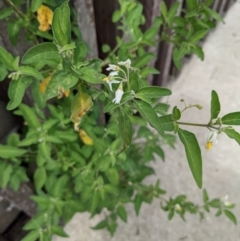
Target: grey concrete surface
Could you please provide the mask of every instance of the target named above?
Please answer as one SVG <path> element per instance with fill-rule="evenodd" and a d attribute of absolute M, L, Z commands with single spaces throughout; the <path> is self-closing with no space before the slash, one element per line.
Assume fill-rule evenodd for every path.
<path fill-rule="evenodd" d="M 184 112 L 183 120 L 190 122 L 208 122 L 210 117 L 209 106 L 212 88 L 218 92 L 222 107 L 221 115 L 240 110 L 240 0 L 238 0 L 225 17 L 225 25 L 220 23 L 216 30 L 210 34 L 204 45 L 205 59 L 204 63 L 194 57 L 187 63 L 178 79 L 171 86 L 173 93 L 166 101 L 173 105 L 182 106 L 180 99 L 184 99 L 189 104 L 199 104 L 203 105 L 203 110 L 192 109 Z M 112 239 L 106 230 L 95 231 L 89 228 L 101 220 L 101 215 L 89 220 L 89 214 L 76 214 L 70 223 L 66 225 L 65 229 L 69 234 L 71 238 L 54 238 L 55 241 L 147 241 L 240 241 L 240 225 L 235 226 L 225 217 L 216 218 L 212 211 L 201 223 L 197 216 L 186 215 L 186 222 L 182 221 L 177 215 L 172 221 L 168 221 L 167 214 L 160 209 L 158 200 L 150 205 L 143 205 L 139 217 L 135 217 L 131 204 L 127 208 L 129 212 L 128 225 L 119 221 L 119 228 Z M 208 191 L 211 198 L 218 197 L 228 194 L 232 202 L 236 203 L 235 213 L 240 223 L 240 147 L 234 140 L 230 140 L 223 134 L 219 135 L 218 143 L 211 151 L 206 151 L 204 147 L 206 129 L 183 126 L 181 127 L 192 131 L 197 135 L 201 145 L 203 160 L 203 185 Z M 195 184 L 189 169 L 182 144 L 177 140 L 175 152 L 167 147 L 165 148 L 166 156 L 166 162 L 158 161 L 153 164 L 157 174 L 150 177 L 145 181 L 151 183 L 160 177 L 162 187 L 168 191 L 168 195 L 175 196 L 182 193 L 187 194 L 190 200 L 202 204 L 202 190 L 199 190 Z"/>

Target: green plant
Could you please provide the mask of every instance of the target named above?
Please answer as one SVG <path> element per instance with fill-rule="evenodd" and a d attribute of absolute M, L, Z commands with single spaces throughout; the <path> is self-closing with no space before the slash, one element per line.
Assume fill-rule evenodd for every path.
<path fill-rule="evenodd" d="M 203 219 L 204 211 L 208 212 L 210 208 L 217 208 L 217 216 L 223 213 L 236 224 L 236 218 L 230 210 L 234 205 L 226 200 L 226 198 L 209 200 L 206 190 L 203 191 L 203 206 L 187 201 L 185 194 L 168 200 L 163 197 L 166 192 L 161 187 L 159 181 L 152 185 L 146 185 L 143 181 L 145 177 L 155 172 L 148 164 L 154 159 L 154 152 L 164 160 L 165 156 L 161 147 L 164 143 L 174 147 L 175 133 L 179 137 L 185 149 L 189 166 L 198 187 L 202 189 L 202 160 L 200 147 L 194 134 L 179 127 L 183 125 L 200 126 L 209 130 L 206 140 L 206 148 L 210 149 L 216 140 L 217 135 L 223 133 L 240 143 L 240 134 L 233 129 L 231 125 L 240 125 L 240 112 L 231 113 L 219 118 L 220 104 L 217 93 L 213 90 L 210 106 L 211 117 L 208 124 L 180 122 L 182 112 L 190 108 L 203 108 L 199 105 L 186 105 L 181 111 L 176 105 L 169 111 L 170 105 L 158 101 L 161 97 L 171 95 L 170 89 L 154 86 L 150 86 L 146 79 L 148 75 L 160 73 L 154 68 L 147 65 L 155 55 L 146 51 L 146 47 L 155 45 L 160 41 L 166 41 L 174 44 L 173 60 L 177 67 L 181 68 L 181 58 L 187 54 L 195 54 L 203 60 L 204 56 L 201 48 L 197 43 L 206 35 L 209 29 L 215 26 L 213 19 L 221 20 L 218 14 L 209 8 L 212 1 L 187 1 L 187 9 L 183 11 L 183 17 L 177 16 L 179 5 L 177 1 L 169 10 L 163 2 L 161 8 L 161 16 L 157 16 L 152 26 L 143 33 L 140 28 L 144 21 L 141 4 L 137 2 L 119 0 L 120 9 L 114 12 L 113 20 L 123 32 L 123 37 L 117 37 L 117 45 L 112 51 L 108 45 L 103 45 L 103 51 L 109 54 L 106 59 L 87 59 L 87 45 L 80 38 L 72 39 L 70 9 L 67 2 L 56 3 L 38 0 L 27 6 L 27 14 L 22 13 L 18 8 L 17 2 L 6 0 L 13 7 L 5 17 L 10 16 L 14 10 L 19 20 L 23 19 L 29 24 L 23 25 L 36 44 L 21 57 L 14 57 L 0 46 L 1 67 L 3 75 L 1 79 L 8 75 L 11 80 L 8 93 L 10 100 L 7 109 L 24 118 L 26 124 L 23 128 L 21 135 L 16 133 L 10 135 L 6 145 L 0 145 L 0 185 L 4 188 L 8 185 L 16 191 L 19 187 L 20 183 L 30 181 L 34 183 L 35 195 L 30 198 L 38 204 L 38 213 L 23 227 L 30 232 L 23 240 L 51 240 L 52 234 L 67 236 L 60 225 L 60 219 L 67 223 L 75 213 L 87 211 L 93 215 L 100 213 L 105 207 L 108 211 L 107 217 L 93 228 L 106 228 L 113 234 L 117 227 L 117 218 L 127 221 L 126 203 L 133 203 L 137 215 L 143 202 L 151 203 L 154 198 L 160 198 L 163 211 L 168 211 L 170 220 L 176 212 L 184 219 L 185 212 L 198 213 Z M 41 4 L 48 4 L 54 11 L 52 22 L 52 33 L 38 34 L 37 20 L 33 24 L 29 22 Z M 25 91 L 29 86 L 35 103 L 32 108 L 22 103 Z M 38 36 L 44 37 L 45 42 L 38 43 Z M 107 67 L 110 74 L 106 75 L 101 72 Z M 48 25 L 42 29 L 48 31 Z M 10 30 L 10 38 L 14 35 Z M 50 105 L 49 99 L 53 99 Z M 160 26 L 162 30 L 159 35 Z"/>

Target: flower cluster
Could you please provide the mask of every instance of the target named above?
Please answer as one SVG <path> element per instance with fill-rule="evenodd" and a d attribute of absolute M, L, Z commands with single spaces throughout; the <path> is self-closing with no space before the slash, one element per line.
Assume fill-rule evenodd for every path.
<path fill-rule="evenodd" d="M 125 82 L 129 81 L 128 78 L 128 76 L 125 72 L 120 66 L 126 66 L 124 67 L 128 70 L 126 71 L 129 72 L 129 70 L 133 69 L 131 66 L 131 60 L 129 59 L 127 60 L 118 62 L 118 65 L 110 64 L 109 63 L 109 67 L 105 70 L 110 71 L 111 71 L 107 77 L 103 78 L 103 81 L 107 83 L 109 87 L 110 90 L 113 91 L 112 84 L 119 84 L 119 85 L 115 93 L 115 97 L 112 101 L 113 103 L 118 104 L 119 104 L 121 100 L 124 93 L 123 88 L 123 84 L 124 80 Z M 124 73 L 125 78 L 122 78 L 119 74 L 120 71 Z"/>
<path fill-rule="evenodd" d="M 41 5 L 37 12 L 37 19 L 40 24 L 39 26 L 39 30 L 43 32 L 44 32 L 50 29 L 50 25 L 52 24 L 53 13 L 51 9 L 46 6 L 42 5 Z"/>

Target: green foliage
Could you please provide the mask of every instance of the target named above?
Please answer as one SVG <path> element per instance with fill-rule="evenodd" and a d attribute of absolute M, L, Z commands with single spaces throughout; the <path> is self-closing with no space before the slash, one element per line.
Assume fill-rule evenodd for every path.
<path fill-rule="evenodd" d="M 188 131 L 181 129 L 179 129 L 178 132 L 179 137 L 181 141 L 185 148 L 186 155 L 188 160 L 188 163 L 194 178 L 199 188 L 203 187 L 202 186 L 202 162 L 201 151 L 197 140 L 194 134 Z"/>
<path fill-rule="evenodd" d="M 127 212 L 125 204 L 132 203 L 137 216 L 140 212 L 143 203 L 151 203 L 156 197 L 164 201 L 161 206 L 171 220 L 177 213 L 184 221 L 186 212 L 197 214 L 202 218 L 211 209 L 216 209 L 216 216 L 223 214 L 236 224 L 236 218 L 230 210 L 234 205 L 226 200 L 209 198 L 207 191 L 203 190 L 203 205 L 198 205 L 188 200 L 185 195 L 180 195 L 175 198 L 161 198 L 167 192 L 161 188 L 159 179 L 155 184 L 146 185 L 144 179 L 155 172 L 149 163 L 159 157 L 163 161 L 168 160 L 162 148 L 165 143 L 173 148 L 177 133 L 184 147 L 188 163 L 197 187 L 202 188 L 202 163 L 201 150 L 194 134 L 179 127 L 183 125 L 194 125 L 204 127 L 210 130 L 207 140 L 207 149 L 211 148 L 217 135 L 223 133 L 240 143 L 240 134 L 230 125 L 240 125 L 240 112 L 233 112 L 220 117 L 220 101 L 216 91 L 212 91 L 210 110 L 211 115 L 209 123 L 203 124 L 181 122 L 182 113 L 193 106 L 201 110 L 201 106 L 197 104 L 187 106 L 183 99 L 184 109 L 174 105 L 169 114 L 170 104 L 164 103 L 161 98 L 172 94 L 171 90 L 156 86 L 149 86 L 147 79 L 150 74 L 159 74 L 158 70 L 148 65 L 155 56 L 147 50 L 149 46 L 154 46 L 160 41 L 173 44 L 173 60 L 177 68 L 181 69 L 181 60 L 186 55 L 195 54 L 203 61 L 204 55 L 199 43 L 220 18 L 217 13 L 210 9 L 211 1 L 186 1 L 187 8 L 179 12 L 180 2 L 175 2 L 169 9 L 162 1 L 159 15 L 145 32 L 141 30 L 144 23 L 143 7 L 139 2 L 127 0 L 119 0 L 119 9 L 113 13 L 112 20 L 124 34 L 123 38 L 117 37 L 117 44 L 113 50 L 107 45 L 102 46 L 103 53 L 108 53 L 106 59 L 88 59 L 89 50 L 76 25 L 76 14 L 73 8 L 69 7 L 67 1 L 61 0 L 56 1 L 34 0 L 29 7 L 24 1 L 15 6 L 21 14 L 13 14 L 13 9 L 5 8 L 0 14 L 0 18 L 8 21 L 9 40 L 16 45 L 18 40 L 18 32 L 25 27 L 27 39 L 33 41 L 33 46 L 21 57 L 14 57 L 0 46 L 0 82 L 8 76 L 11 80 L 8 92 L 9 97 L 8 110 L 13 110 L 24 119 L 25 126 L 21 130 L 21 137 L 16 133 L 9 135 L 6 145 L 0 145 L 0 184 L 2 188 L 10 187 L 17 191 L 22 182 L 33 181 L 34 195 L 30 198 L 38 205 L 38 212 L 23 228 L 29 232 L 23 240 L 51 240 L 53 233 L 66 238 L 67 235 L 59 225 L 70 220 L 76 212 L 88 212 L 93 216 L 107 209 L 106 218 L 96 225 L 93 229 L 107 228 L 112 236 L 116 230 L 118 218 L 127 223 Z M 40 32 L 35 13 L 42 4 L 47 4 L 53 10 L 52 31 Z M 22 99 L 27 88 L 35 100 L 31 108 L 23 103 Z M 107 66 L 110 72 L 107 76 L 102 72 Z M 21 9 L 27 9 L 24 14 Z"/>

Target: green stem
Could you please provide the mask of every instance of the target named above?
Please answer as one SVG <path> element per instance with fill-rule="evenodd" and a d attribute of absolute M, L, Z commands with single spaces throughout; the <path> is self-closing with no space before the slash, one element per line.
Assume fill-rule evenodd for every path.
<path fill-rule="evenodd" d="M 25 13 L 24 15 L 14 4 L 11 0 L 5 0 L 6 3 L 13 8 L 13 9 L 17 14 L 18 15 L 22 18 L 25 19 L 26 15 L 25 17 Z"/>
<path fill-rule="evenodd" d="M 217 127 L 212 126 L 208 124 L 202 124 L 194 123 L 180 122 L 176 122 L 177 124 L 182 125 L 196 126 L 210 128 L 218 130 L 220 129 Z"/>
<path fill-rule="evenodd" d="M 113 54 L 117 51 L 120 46 L 120 44 L 117 44 L 114 48 L 103 61 L 101 65 L 101 67 L 103 67 L 109 64 L 110 60 L 109 61 L 109 56 Z"/>

